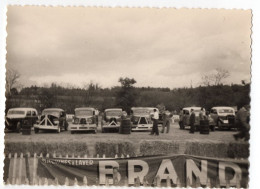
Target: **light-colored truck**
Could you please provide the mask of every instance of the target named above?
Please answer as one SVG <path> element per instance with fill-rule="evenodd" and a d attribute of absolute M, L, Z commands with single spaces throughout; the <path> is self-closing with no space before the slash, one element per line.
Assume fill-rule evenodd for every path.
<path fill-rule="evenodd" d="M 42 111 L 42 116 L 41 114 L 40 118 L 36 124 L 34 124 L 34 129 L 35 133 L 37 133 L 41 130 L 54 130 L 58 133 L 59 133 L 63 130 L 67 131 L 68 127 L 68 124 L 66 118 L 66 114 L 64 110 L 59 108 L 47 108 Z"/>
<path fill-rule="evenodd" d="M 75 115 L 73 118 L 72 123 L 70 123 L 69 128 L 69 129 L 71 132 L 71 134 L 74 134 L 75 132 L 82 131 L 90 131 L 94 133 L 97 133 L 97 127 L 95 115 L 95 109 L 91 107 L 83 107 L 81 108 L 76 108 L 75 111 Z"/>
<path fill-rule="evenodd" d="M 151 116 L 153 113 L 155 108 L 158 112 L 159 112 L 158 108 L 150 107 L 132 107 L 131 110 L 131 117 L 132 127 L 132 131 L 151 131 L 153 126 L 153 122 L 152 121 Z"/>

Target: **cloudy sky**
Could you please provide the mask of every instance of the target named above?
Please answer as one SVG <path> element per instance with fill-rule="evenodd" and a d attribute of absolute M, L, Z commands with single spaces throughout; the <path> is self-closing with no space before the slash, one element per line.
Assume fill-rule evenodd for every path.
<path fill-rule="evenodd" d="M 23 86 L 29 86 L 33 84 L 42 85 L 53 82 L 60 83 L 69 83 L 80 87 L 91 81 L 98 83 L 103 87 L 119 86 L 118 77 L 134 77 L 137 81 L 136 86 L 168 87 L 173 88 L 190 86 L 192 80 L 193 86 L 199 85 L 203 74 L 213 73 L 216 68 L 220 67 L 230 72 L 230 77 L 225 80 L 225 84 L 240 83 L 242 79 L 250 80 L 251 51 L 250 47 L 251 12 L 242 10 L 215 10 L 187 9 L 101 8 L 43 7 L 29 6 L 23 7 L 9 6 L 7 15 L 8 21 L 7 30 L 8 34 L 7 41 L 7 67 L 15 68 L 21 75 L 20 81 Z"/>

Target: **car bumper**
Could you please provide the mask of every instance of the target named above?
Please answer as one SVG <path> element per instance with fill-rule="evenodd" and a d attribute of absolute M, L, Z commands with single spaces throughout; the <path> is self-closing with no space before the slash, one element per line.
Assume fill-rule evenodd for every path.
<path fill-rule="evenodd" d="M 72 124 L 69 126 L 69 130 L 72 131 L 96 131 L 97 129 L 96 124 L 86 125 L 76 125 Z"/>
<path fill-rule="evenodd" d="M 34 125 L 34 128 L 42 130 L 58 130 L 59 127 L 57 126 L 52 126 L 38 125 Z"/>
<path fill-rule="evenodd" d="M 105 129 L 109 129 L 118 128 L 121 126 L 119 125 L 103 125 L 104 130 Z"/>
<path fill-rule="evenodd" d="M 151 131 L 153 126 L 152 124 L 147 124 L 143 125 L 137 125 L 133 126 L 131 130 L 134 131 Z"/>

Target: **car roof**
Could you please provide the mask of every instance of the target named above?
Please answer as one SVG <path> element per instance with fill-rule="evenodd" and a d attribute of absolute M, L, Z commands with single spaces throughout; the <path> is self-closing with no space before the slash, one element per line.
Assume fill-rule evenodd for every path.
<path fill-rule="evenodd" d="M 47 108 L 42 111 L 50 111 L 48 110 L 53 111 L 65 111 L 63 109 L 57 108 Z"/>
<path fill-rule="evenodd" d="M 154 107 L 133 107 L 130 109 L 134 110 L 139 109 L 147 109 L 151 110 L 156 109 L 158 110 L 158 108 Z"/>
<path fill-rule="evenodd" d="M 122 111 L 122 109 L 120 108 L 108 108 L 110 109 L 105 109 L 105 113 L 107 111 L 117 110 Z"/>
<path fill-rule="evenodd" d="M 190 109 L 198 110 L 199 108 L 199 110 L 203 107 L 186 107 L 182 109 L 185 110 L 192 110 Z"/>
<path fill-rule="evenodd" d="M 78 108 L 75 108 L 75 111 L 82 110 L 93 110 L 94 112 L 95 109 L 91 107 L 82 107 Z"/>
<path fill-rule="evenodd" d="M 19 107 L 17 108 L 11 108 L 7 111 L 13 110 L 17 110 L 26 111 L 31 110 L 38 111 L 34 108 L 30 108 L 26 107 L 27 108 Z"/>
<path fill-rule="evenodd" d="M 233 107 L 223 106 L 219 106 L 215 107 L 212 107 L 212 109 L 230 109 L 234 110 L 234 108 Z"/>

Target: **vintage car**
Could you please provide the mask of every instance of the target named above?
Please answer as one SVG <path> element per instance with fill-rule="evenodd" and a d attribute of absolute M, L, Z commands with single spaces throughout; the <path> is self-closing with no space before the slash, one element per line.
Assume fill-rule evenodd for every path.
<path fill-rule="evenodd" d="M 229 129 L 234 128 L 236 128 L 235 119 L 235 112 L 234 108 L 230 107 L 222 106 L 224 107 L 215 107 L 211 108 L 210 115 L 212 119 L 213 119 L 216 126 L 220 130 L 224 129 L 225 128 Z"/>
<path fill-rule="evenodd" d="M 75 111 L 75 115 L 73 119 L 71 124 L 69 125 L 69 129 L 71 132 L 71 134 L 75 133 L 75 131 L 91 131 L 95 133 L 97 133 L 97 128 L 95 116 L 95 109 L 90 107 L 83 107 L 81 108 L 76 108 Z"/>
<path fill-rule="evenodd" d="M 36 109 L 32 108 L 12 108 L 10 109 L 9 109 L 6 116 L 5 117 L 5 129 L 15 131 L 19 133 L 22 128 L 24 120 L 25 121 L 30 122 L 31 126 L 36 122 L 38 118 L 38 114 Z"/>
<path fill-rule="evenodd" d="M 42 116 L 41 114 L 40 118 L 36 124 L 34 124 L 34 129 L 35 133 L 38 133 L 40 129 L 41 130 L 54 130 L 58 132 L 56 133 L 60 133 L 63 130 L 67 130 L 68 128 L 68 123 L 66 119 L 66 114 L 63 109 L 57 108 L 47 108 L 42 111 Z"/>
<path fill-rule="evenodd" d="M 123 114 L 123 110 L 120 108 L 113 108 L 109 109 L 105 109 L 103 119 L 101 123 L 101 125 L 102 133 L 106 132 L 110 130 L 111 131 L 113 130 L 117 132 L 119 131 L 119 129 L 121 122 L 121 118 Z"/>
<path fill-rule="evenodd" d="M 195 122 L 194 127 L 195 125 L 195 130 L 199 130 L 200 121 L 199 116 L 200 110 L 201 112 L 201 107 L 186 107 L 182 109 L 183 113 L 183 114 L 180 126 L 180 129 L 185 129 L 185 127 L 190 126 L 190 121 L 191 109 L 193 109 L 195 114 Z"/>
<path fill-rule="evenodd" d="M 159 112 L 158 108 L 150 107 L 132 107 L 131 109 L 131 113 L 132 131 L 151 131 L 153 126 L 153 123 L 151 118 L 151 114 L 153 114 L 155 108 Z"/>

